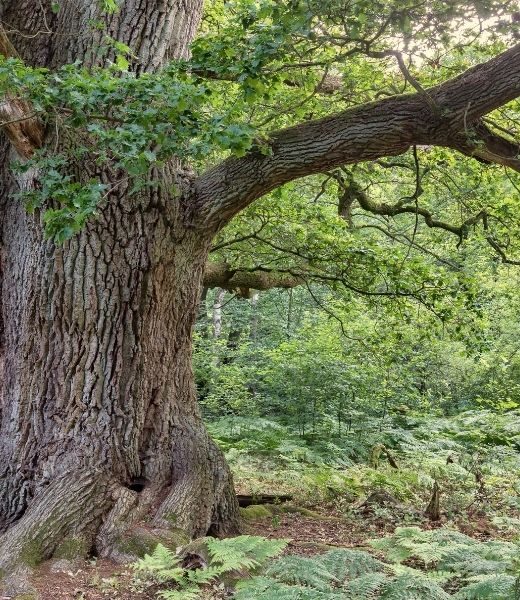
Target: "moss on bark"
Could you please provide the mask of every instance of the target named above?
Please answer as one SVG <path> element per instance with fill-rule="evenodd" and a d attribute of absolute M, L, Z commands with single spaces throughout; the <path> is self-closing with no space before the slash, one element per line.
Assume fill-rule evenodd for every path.
<path fill-rule="evenodd" d="M 241 516 L 244 520 L 251 521 L 264 518 L 271 517 L 274 513 L 265 505 L 251 505 L 244 508 L 241 508 L 240 511 Z"/>
<path fill-rule="evenodd" d="M 58 546 L 53 554 L 54 558 L 72 560 L 81 558 L 85 558 L 88 554 L 89 550 L 88 544 L 84 538 L 72 536 L 64 539 Z"/>

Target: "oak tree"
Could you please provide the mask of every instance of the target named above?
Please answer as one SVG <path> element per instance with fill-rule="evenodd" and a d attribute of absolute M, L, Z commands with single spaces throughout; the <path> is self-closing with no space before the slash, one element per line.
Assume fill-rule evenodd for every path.
<path fill-rule="evenodd" d="M 405 0 L 378 2 L 339 0 L 218 3 L 208 8 L 204 22 L 202 0 L 4 0 L 0 6 L 0 240 L 1 244 L 0 389 L 0 569 L 8 570 L 30 555 L 33 562 L 50 557 L 65 540 L 74 539 L 103 556 L 112 556 L 118 539 L 145 517 L 159 528 L 173 521 L 191 536 L 233 533 L 240 525 L 232 478 L 222 454 L 207 434 L 197 406 L 191 363 L 191 336 L 203 283 L 228 289 L 263 289 L 301 284 L 299 274 L 241 271 L 224 264 L 206 264 L 215 237 L 235 216 L 258 199 L 289 182 L 315 174 L 332 173 L 344 191 L 344 203 L 355 201 L 370 213 L 391 216 L 407 213 L 462 237 L 470 223 L 490 227 L 484 211 L 457 225 L 442 220 L 418 203 L 418 195 L 406 201 L 379 203 L 358 192 L 343 167 L 440 146 L 480 162 L 520 171 L 517 141 L 504 113 L 491 121 L 485 116 L 508 105 L 520 95 L 520 46 L 515 44 L 517 14 L 513 2 L 435 2 L 431 7 Z M 421 84 L 403 56 L 420 56 L 420 68 L 431 72 L 428 88 Z M 271 114 L 265 107 L 287 91 L 298 100 Z M 434 64 L 447 46 L 457 49 L 443 68 Z M 504 260 L 510 260 L 503 246 L 488 232 L 488 242 Z M 270 132 L 271 123 L 290 125 Z M 361 75 L 369 85 L 356 90 Z"/>

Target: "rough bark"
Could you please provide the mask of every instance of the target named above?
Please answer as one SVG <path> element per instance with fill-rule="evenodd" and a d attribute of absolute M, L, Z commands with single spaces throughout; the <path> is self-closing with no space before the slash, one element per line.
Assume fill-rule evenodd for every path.
<path fill-rule="evenodd" d="M 241 269 L 234 269 L 224 262 L 219 263 L 209 262 L 206 266 L 204 278 L 204 285 L 211 288 L 218 287 L 233 292 L 242 297 L 250 297 L 251 290 L 267 290 L 275 288 L 281 288 L 288 289 L 302 285 L 305 281 L 303 277 L 278 271 L 272 271 L 268 269 L 263 270 L 256 268 L 251 270 Z"/>
<path fill-rule="evenodd" d="M 84 546 L 109 556 L 118 538 L 137 520 L 146 517 L 159 524 L 175 522 L 193 536 L 236 531 L 238 524 L 238 508 L 231 475 L 220 451 L 210 439 L 198 412 L 191 363 L 191 339 L 211 236 L 185 227 L 185 204 L 165 191 L 169 186 L 132 197 L 120 186 L 82 233 L 60 248 L 44 238 L 39 214 L 29 215 L 11 195 L 18 185 L 35 185 L 37 174 L 16 183 L 8 175 L 14 149 L 2 143 L 0 157 L 1 189 L 2 303 L 2 360 L 4 364 L 0 401 L 0 533 L 0 569 L 11 569 L 19 560 L 32 564 L 51 556 L 65 538 L 81 539 Z M 21 56 L 30 64 L 52 67 L 79 59 L 92 64 L 106 32 L 134 49 L 136 71 L 157 69 L 167 58 L 185 56 L 200 16 L 200 0 L 166 0 L 162 3 L 127 0 L 119 13 L 104 17 L 107 32 L 92 30 L 87 23 L 96 16 L 96 3 L 61 3 L 58 15 L 43 11 L 44 4 L 34 0 L 3 3 L 0 16 L 12 29 L 10 36 Z M 174 162 L 157 175 L 170 184 L 184 185 L 181 166 Z M 77 171 L 78 178 L 90 167 L 84 163 Z M 111 178 L 108 166 L 102 177 Z"/>

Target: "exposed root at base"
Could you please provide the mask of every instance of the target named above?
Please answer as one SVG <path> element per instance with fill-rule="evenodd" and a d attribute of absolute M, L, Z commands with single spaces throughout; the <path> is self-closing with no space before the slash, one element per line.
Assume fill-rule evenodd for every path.
<path fill-rule="evenodd" d="M 164 490 L 146 489 L 139 493 L 122 486 L 107 474 L 93 470 L 66 474 L 35 497 L 23 517 L 0 537 L 0 590 L 10 582 L 9 574 L 23 569 L 25 574 L 18 579 L 28 579 L 31 568 L 52 557 L 70 560 L 86 557 L 92 553 L 125 563 L 152 551 L 159 542 L 172 548 L 185 545 L 192 538 L 207 534 L 234 533 L 238 531 L 238 505 L 233 489 L 231 475 L 224 477 L 221 471 L 213 471 L 210 479 L 204 482 L 197 478 L 181 482 L 172 489 L 157 511 L 152 509 L 160 496 L 164 497 Z M 2 584 L 1 575 L 7 575 Z M 177 520 L 172 515 L 179 515 Z"/>

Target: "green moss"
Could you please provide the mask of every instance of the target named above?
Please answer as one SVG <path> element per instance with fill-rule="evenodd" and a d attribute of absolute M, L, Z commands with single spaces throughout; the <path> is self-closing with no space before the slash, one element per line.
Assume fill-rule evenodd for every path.
<path fill-rule="evenodd" d="M 58 559 L 63 559 L 72 560 L 86 557 L 89 549 L 87 543 L 83 538 L 75 537 L 70 537 L 63 540 L 56 549 L 53 556 Z"/>
<path fill-rule="evenodd" d="M 35 567 L 39 565 L 44 559 L 41 548 L 39 542 L 35 540 L 26 543 L 20 555 L 20 562 L 30 567 Z"/>
<path fill-rule="evenodd" d="M 168 522 L 172 528 L 177 528 L 178 524 L 178 517 L 176 513 L 172 512 L 165 515 L 164 516 L 164 520 Z"/>
<path fill-rule="evenodd" d="M 151 554 L 159 542 L 160 541 L 157 537 L 142 529 L 138 529 L 127 533 L 119 539 L 116 545 L 118 549 L 123 553 L 131 556 L 142 557 L 146 554 Z"/>
<path fill-rule="evenodd" d="M 289 513 L 297 514 L 320 521 L 338 522 L 342 522 L 344 520 L 339 517 L 323 515 L 314 511 L 301 507 L 288 504 L 282 505 L 271 505 L 271 511 L 276 514 Z"/>
<path fill-rule="evenodd" d="M 139 557 L 144 557 L 145 554 L 151 554 L 159 543 L 173 550 L 184 546 L 189 543 L 190 539 L 186 532 L 180 528 L 147 530 L 143 527 L 138 527 L 122 535 L 116 543 L 116 547 L 121 553 L 132 556 Z"/>
<path fill-rule="evenodd" d="M 35 593 L 26 593 L 14 596 L 13 600 L 38 600 L 38 595 Z"/>
<path fill-rule="evenodd" d="M 178 547 L 182 547 L 186 545 L 190 542 L 190 538 L 184 530 L 180 528 L 173 528 L 166 530 L 159 530 L 161 531 L 154 530 L 154 534 L 158 537 L 159 541 L 165 546 L 175 551 Z"/>
<path fill-rule="evenodd" d="M 271 517 L 273 513 L 267 506 L 263 505 L 252 505 L 240 509 L 240 512 L 243 519 L 248 520 L 255 520 L 263 518 Z"/>

